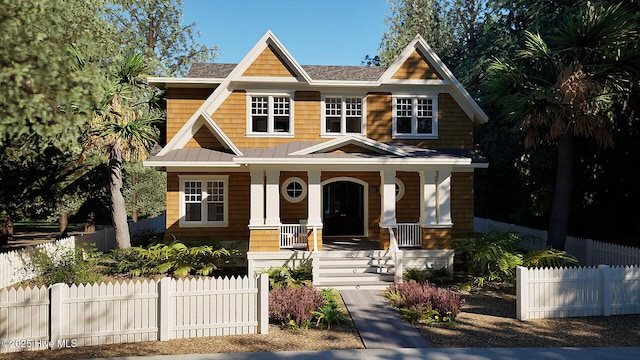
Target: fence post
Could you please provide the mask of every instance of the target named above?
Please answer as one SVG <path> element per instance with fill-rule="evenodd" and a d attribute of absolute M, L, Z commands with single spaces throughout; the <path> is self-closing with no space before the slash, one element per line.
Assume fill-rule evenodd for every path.
<path fill-rule="evenodd" d="M 158 335 L 160 341 L 165 341 L 170 339 L 170 313 L 170 285 L 171 279 L 167 277 L 162 278 L 158 284 L 158 304 L 157 308 L 158 314 L 157 313 Z"/>
<path fill-rule="evenodd" d="M 601 309 L 601 316 L 611 316 L 611 293 L 610 289 L 611 275 L 610 267 L 607 265 L 599 265 L 598 268 L 600 276 L 600 287 Z"/>
<path fill-rule="evenodd" d="M 268 314 L 268 307 L 269 285 L 268 274 L 262 272 L 258 279 L 258 320 L 258 334 L 267 334 L 269 321 Z"/>
<path fill-rule="evenodd" d="M 593 240 L 591 239 L 586 239 L 587 240 L 584 240 L 585 253 L 584 251 L 585 257 L 585 266 L 594 266 L 593 255 Z"/>
<path fill-rule="evenodd" d="M 49 340 L 51 349 L 58 349 L 61 342 L 64 327 L 63 322 L 64 320 L 62 303 L 63 299 L 63 290 L 67 285 L 63 283 L 56 283 L 50 287 L 50 312 L 49 316 L 50 320 L 50 335 Z"/>
<path fill-rule="evenodd" d="M 529 306 L 528 302 L 529 298 L 528 289 L 528 269 L 520 266 L 516 268 L 516 292 L 517 296 L 516 307 L 516 316 L 518 320 L 524 321 L 528 320 L 528 310 Z"/>

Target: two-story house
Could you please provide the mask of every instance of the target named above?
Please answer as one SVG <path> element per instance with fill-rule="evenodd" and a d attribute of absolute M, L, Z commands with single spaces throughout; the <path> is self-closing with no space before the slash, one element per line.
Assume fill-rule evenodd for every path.
<path fill-rule="evenodd" d="M 379 275 L 357 280 L 358 284 L 378 284 L 399 271 L 398 266 L 451 266 L 453 255 L 450 244 L 452 237 L 473 231 L 473 175 L 475 169 L 488 166 L 473 152 L 473 125 L 487 121 L 487 116 L 422 38 L 417 36 L 390 67 L 300 65 L 272 33 L 268 31 L 238 64 L 194 64 L 185 78 L 148 78 L 151 84 L 167 89 L 167 145 L 144 163 L 167 172 L 167 237 L 186 240 L 213 239 L 246 243 L 249 272 L 281 264 L 296 265 L 303 261 L 313 261 L 314 284 L 325 286 L 347 285 L 346 274 L 375 273 Z"/>

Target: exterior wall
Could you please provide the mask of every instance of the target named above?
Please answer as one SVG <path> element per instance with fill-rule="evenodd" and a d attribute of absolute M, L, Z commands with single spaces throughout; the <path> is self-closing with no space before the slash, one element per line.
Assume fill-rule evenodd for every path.
<path fill-rule="evenodd" d="M 463 236 L 474 232 L 473 220 L 474 212 L 474 176 L 472 172 L 453 172 L 451 180 L 451 206 L 452 222 L 454 223 L 453 234 L 454 237 Z"/>
<path fill-rule="evenodd" d="M 280 197 L 280 215 L 281 223 L 286 224 L 298 224 L 302 220 L 306 220 L 308 217 L 308 195 L 304 199 L 297 203 L 292 203 L 286 200 L 282 194 L 282 190 L 281 190 Z M 307 172 L 280 172 L 280 190 L 282 188 L 283 182 L 292 177 L 299 177 L 308 185 Z"/>
<path fill-rule="evenodd" d="M 338 177 L 352 177 L 367 182 L 369 186 L 368 197 L 368 217 L 367 221 L 368 227 L 368 237 L 372 239 L 377 239 L 381 231 L 379 226 L 381 207 L 380 208 L 381 197 L 379 189 L 381 180 L 379 172 L 337 172 L 323 171 L 321 177 L 322 182 Z M 375 191 L 372 190 L 371 186 L 375 186 Z"/>
<path fill-rule="evenodd" d="M 367 137 L 380 142 L 387 142 L 392 140 L 392 105 L 393 105 L 391 93 L 369 93 L 366 99 L 367 119 Z"/>
<path fill-rule="evenodd" d="M 243 74 L 243 76 L 257 76 L 280 77 L 295 77 L 292 71 L 288 69 L 276 54 L 270 45 L 262 52 Z"/>
<path fill-rule="evenodd" d="M 179 173 L 167 173 L 167 218 L 165 240 L 171 240 L 174 235 L 177 239 L 190 241 L 203 240 L 238 241 L 242 244 L 246 245 L 249 234 L 248 224 L 250 211 L 250 177 L 248 173 L 184 173 L 184 175 L 229 175 L 229 188 L 228 193 L 230 201 L 228 207 L 229 213 L 228 218 L 230 224 L 226 227 L 179 227 Z"/>
<path fill-rule="evenodd" d="M 415 50 L 410 56 L 394 74 L 391 79 L 407 79 L 416 80 L 443 79 L 428 63 L 417 50 Z"/>
<path fill-rule="evenodd" d="M 426 228 L 422 228 L 422 249 L 426 250 L 451 249 L 452 229 L 444 229 Z"/>
<path fill-rule="evenodd" d="M 405 189 L 405 195 L 398 201 L 396 201 L 396 219 L 398 223 L 416 223 L 419 221 L 420 213 L 420 180 L 418 172 L 397 172 L 395 176 L 404 183 Z"/>
<path fill-rule="evenodd" d="M 280 251 L 279 236 L 279 230 L 277 227 L 273 229 L 255 229 L 251 230 L 249 245 L 249 252 L 275 252 Z"/>
<path fill-rule="evenodd" d="M 207 127 L 203 125 L 189 141 L 185 144 L 184 148 L 203 148 L 215 150 L 221 150 L 226 148 L 220 142 Z"/>
<path fill-rule="evenodd" d="M 179 131 L 182 126 L 204 102 L 209 95 L 215 90 L 211 88 L 169 88 L 167 91 L 167 121 L 166 125 L 167 135 L 167 142 Z"/>

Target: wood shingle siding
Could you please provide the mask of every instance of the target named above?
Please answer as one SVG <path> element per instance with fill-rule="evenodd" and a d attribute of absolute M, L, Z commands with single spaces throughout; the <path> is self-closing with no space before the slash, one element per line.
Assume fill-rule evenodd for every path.
<path fill-rule="evenodd" d="M 398 223 L 416 223 L 419 221 L 420 213 L 420 180 L 418 172 L 397 172 L 395 176 L 403 182 L 405 189 L 404 196 L 398 201 L 396 201 L 396 219 Z"/>
<path fill-rule="evenodd" d="M 434 80 L 440 79 L 444 78 L 435 71 L 435 70 L 417 50 L 414 50 L 411 55 L 393 75 L 392 79 L 428 80 Z"/>
<path fill-rule="evenodd" d="M 223 150 L 226 148 L 220 142 L 206 126 L 202 126 L 190 140 L 185 144 L 184 148 L 203 148 L 215 150 Z"/>
<path fill-rule="evenodd" d="M 245 71 L 242 75 L 245 76 L 255 76 L 278 77 L 295 77 L 294 73 L 290 70 L 274 51 L 271 46 L 267 47 Z"/>
<path fill-rule="evenodd" d="M 451 209 L 452 221 L 454 225 L 453 232 L 453 236 L 463 236 L 474 231 L 473 219 L 474 213 L 474 174 L 471 172 L 453 172 L 451 180 Z"/>
<path fill-rule="evenodd" d="M 167 230 L 165 234 L 165 239 L 172 240 L 174 235 L 177 239 L 184 240 L 201 240 L 208 241 L 212 240 L 231 241 L 240 241 L 245 247 L 249 236 L 248 224 L 250 209 L 250 178 L 249 173 L 184 173 L 184 175 L 229 175 L 229 187 L 228 192 L 229 200 L 228 213 L 229 225 L 226 227 L 180 227 L 179 222 L 179 182 L 178 173 L 167 173 Z"/>
<path fill-rule="evenodd" d="M 308 195 L 302 200 L 296 203 L 292 203 L 286 200 L 282 195 L 282 190 L 280 196 L 280 213 L 281 223 L 286 224 L 298 224 L 302 220 L 306 220 L 308 211 Z M 303 171 L 289 171 L 285 172 L 281 172 L 279 183 L 281 189 L 284 182 L 291 177 L 297 177 L 303 180 L 308 185 L 308 181 L 307 172 Z M 316 205 L 320 207 L 320 204 Z"/>
<path fill-rule="evenodd" d="M 392 131 L 392 100 L 391 93 L 369 93 L 366 98 L 367 114 L 367 137 L 382 142 L 386 142 L 391 141 Z"/>
<path fill-rule="evenodd" d="M 193 114 L 204 102 L 209 95 L 215 90 L 211 88 L 169 88 L 167 91 L 167 122 L 166 126 L 167 132 L 167 142 L 174 136 Z"/>

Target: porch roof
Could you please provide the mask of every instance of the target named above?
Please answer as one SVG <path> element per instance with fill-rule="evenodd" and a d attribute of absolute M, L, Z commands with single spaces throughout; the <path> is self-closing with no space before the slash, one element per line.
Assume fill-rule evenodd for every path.
<path fill-rule="evenodd" d="M 383 164 L 398 165 L 441 165 L 485 167 L 488 162 L 477 152 L 472 150 L 452 149 L 425 149 L 410 145 L 397 143 L 383 143 L 397 151 L 392 152 L 380 151 L 369 151 L 363 148 L 363 152 L 344 152 L 340 151 L 318 152 L 307 154 L 293 154 L 322 143 L 322 141 L 294 141 L 267 148 L 241 148 L 243 156 L 238 156 L 226 151 L 201 148 L 180 149 L 172 150 L 163 155 L 151 156 L 144 165 L 162 167 L 235 167 L 251 164 L 270 164 L 274 165 L 283 164 L 308 165 L 338 164 L 361 165 Z"/>

